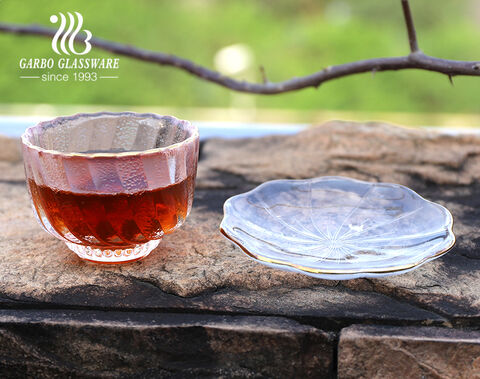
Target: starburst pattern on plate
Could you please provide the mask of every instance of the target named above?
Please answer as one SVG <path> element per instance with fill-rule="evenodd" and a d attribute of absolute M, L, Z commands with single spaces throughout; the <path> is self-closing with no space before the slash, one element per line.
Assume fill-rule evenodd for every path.
<path fill-rule="evenodd" d="M 427 200 L 408 188 L 397 184 L 381 183 L 372 183 L 341 177 L 322 177 L 305 180 L 278 180 L 267 182 L 249 192 L 232 197 L 224 203 L 224 218 L 220 227 L 223 234 L 238 245 L 248 255 L 264 264 L 328 279 L 345 279 L 391 275 L 408 271 L 447 252 L 456 241 L 452 231 L 453 217 L 445 207 Z"/>

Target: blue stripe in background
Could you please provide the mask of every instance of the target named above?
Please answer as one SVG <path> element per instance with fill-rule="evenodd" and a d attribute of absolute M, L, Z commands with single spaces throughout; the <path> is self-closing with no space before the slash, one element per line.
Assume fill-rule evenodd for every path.
<path fill-rule="evenodd" d="M 285 135 L 294 134 L 306 128 L 308 124 L 282 124 L 260 123 L 224 122 L 210 122 L 202 121 L 196 122 L 192 122 L 198 126 L 201 140 L 212 138 L 233 138 L 260 137 L 270 135 Z M 28 127 L 42 120 L 42 118 L 14 116 L 0 116 L 0 134 L 11 137 L 20 137 L 24 130 Z"/>

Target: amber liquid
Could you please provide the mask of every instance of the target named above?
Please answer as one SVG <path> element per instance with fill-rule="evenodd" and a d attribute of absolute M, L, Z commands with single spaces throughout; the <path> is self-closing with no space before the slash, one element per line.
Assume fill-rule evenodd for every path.
<path fill-rule="evenodd" d="M 32 197 L 33 202 L 40 219 L 47 219 L 52 228 L 59 234 L 71 242 L 99 248 L 129 248 L 156 239 L 160 239 L 164 233 L 168 233 L 172 231 L 183 222 L 192 203 L 194 188 L 194 177 L 189 177 L 182 181 L 166 187 L 131 194 L 123 193 L 110 194 L 80 193 L 67 192 L 36 184 L 33 180 L 29 179 L 28 183 Z"/>

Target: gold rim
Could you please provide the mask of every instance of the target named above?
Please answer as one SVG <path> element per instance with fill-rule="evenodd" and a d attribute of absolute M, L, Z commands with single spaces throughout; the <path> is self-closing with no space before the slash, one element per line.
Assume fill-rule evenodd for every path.
<path fill-rule="evenodd" d="M 252 258 L 259 261 L 291 268 L 300 271 L 313 274 L 336 275 L 361 274 L 383 274 L 399 272 L 411 269 L 421 265 L 431 260 L 439 257 L 446 253 L 453 248 L 456 242 L 456 238 L 453 232 L 453 227 L 454 221 L 453 216 L 447 208 L 439 204 L 424 198 L 416 192 L 405 186 L 399 184 L 378 182 L 374 184 L 383 184 L 396 186 L 407 190 L 413 193 L 421 199 L 427 202 L 439 207 L 444 210 L 448 217 L 450 222 L 447 226 L 447 231 L 452 237 L 452 241 L 447 247 L 432 255 L 424 258 L 417 262 L 411 264 L 400 266 L 394 266 L 387 269 L 359 270 L 322 270 L 286 262 L 265 257 L 254 253 L 245 248 L 242 244 L 236 241 L 234 237 L 230 236 L 222 226 L 227 216 L 225 209 L 228 202 L 237 197 L 245 196 L 256 191 L 263 186 L 273 182 L 290 181 L 306 181 L 314 179 L 344 178 L 339 176 L 325 176 L 325 177 L 306 179 L 279 179 L 266 182 L 247 192 L 230 197 L 224 204 L 224 217 L 219 228 L 221 233 L 228 239 L 241 248 L 243 252 Z M 370 183 L 363 181 L 350 178 L 345 179 L 357 182 Z"/>
<path fill-rule="evenodd" d="M 455 244 L 456 239 L 452 232 L 453 239 L 451 244 L 446 248 L 435 254 L 425 258 L 415 263 L 409 265 L 397 266 L 388 269 L 367 270 L 369 271 L 359 270 L 325 270 L 315 269 L 308 267 L 264 257 L 253 253 L 248 250 L 241 244 L 232 237 L 228 235 L 224 229 L 220 227 L 220 232 L 228 239 L 241 248 L 243 252 L 252 258 L 259 261 L 273 264 L 287 267 L 291 267 L 297 270 L 314 274 L 336 275 L 359 274 L 374 274 L 391 273 L 403 271 L 419 266 L 428 261 L 439 257 L 451 250 Z"/>

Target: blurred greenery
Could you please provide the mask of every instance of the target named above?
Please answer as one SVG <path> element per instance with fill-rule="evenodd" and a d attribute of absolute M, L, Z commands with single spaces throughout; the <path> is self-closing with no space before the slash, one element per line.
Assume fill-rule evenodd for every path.
<path fill-rule="evenodd" d="M 140 0 L 81 0 L 0 0 L 0 21 L 27 24 L 35 23 L 51 26 L 49 16 L 58 12 L 79 11 L 84 17 L 83 28 L 90 30 L 94 36 L 153 50 L 175 54 L 215 69 L 214 56 L 221 49 L 232 44 L 243 44 L 250 48 L 254 57 L 252 66 L 237 77 L 261 81 L 259 66 L 264 65 L 269 80 L 276 81 L 309 74 L 331 65 L 373 57 L 403 55 L 409 51 L 399 0 L 296 0 L 188 0 L 166 1 Z M 51 49 L 50 39 L 32 36 L 22 37 L 0 33 L 0 103 L 105 104 L 193 107 L 252 107 L 264 108 L 400 112 L 456 112 L 475 113 L 480 110 L 479 92 L 480 78 L 455 77 L 453 87 L 446 77 L 438 74 L 413 70 L 352 76 L 326 83 L 316 90 L 310 89 L 274 96 L 240 95 L 175 69 L 122 57 L 120 61 L 119 78 L 94 82 L 43 83 L 38 80 L 23 80 L 18 77 L 26 74 L 17 66 L 21 57 L 58 57 Z M 420 46 L 426 53 L 445 58 L 463 60 L 480 60 L 480 6 L 477 0 L 463 0 L 443 2 L 411 0 Z M 93 48 L 87 57 L 110 57 L 114 56 Z M 42 70 L 29 70 L 31 75 Z"/>

